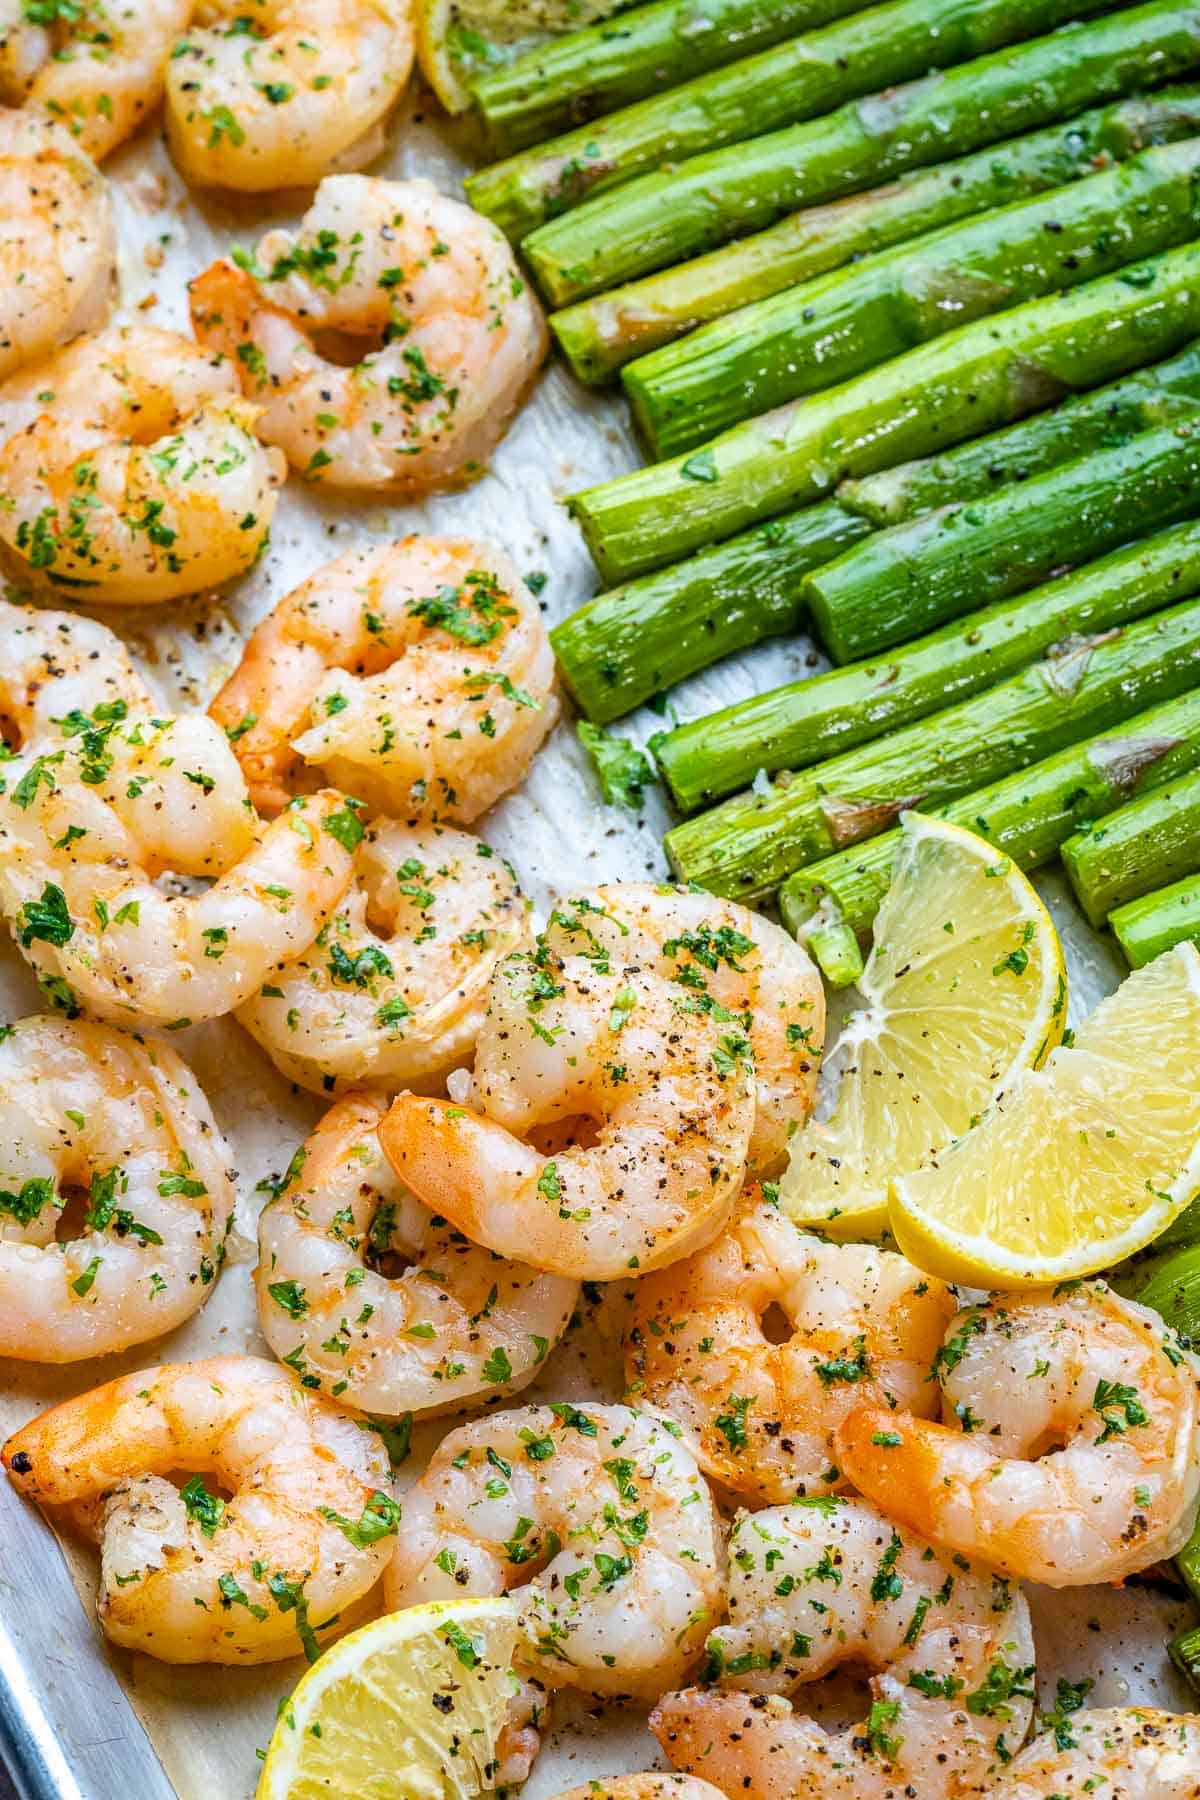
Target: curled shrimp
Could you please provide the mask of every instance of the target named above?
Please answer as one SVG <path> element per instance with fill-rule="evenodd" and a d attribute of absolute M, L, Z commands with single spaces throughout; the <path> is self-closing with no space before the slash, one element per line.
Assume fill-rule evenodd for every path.
<path fill-rule="evenodd" d="M 729 1621 L 709 1636 L 710 1672 L 719 1689 L 667 1694 L 651 1717 L 651 1727 L 672 1763 L 748 1800 L 884 1800 L 910 1793 L 924 1800 L 959 1800 L 991 1792 L 990 1779 L 1025 1737 L 1033 1707 L 1034 1646 L 1028 1606 L 1020 1591 L 981 1565 L 943 1555 L 860 1500 L 823 1497 L 740 1517 L 730 1538 Z M 871 1709 L 864 1722 L 832 1734 L 791 1707 L 784 1696 L 846 1664 L 870 1672 Z"/>
<path fill-rule="evenodd" d="M 0 666 L 0 729 L 10 749 L 26 749 L 45 738 L 61 739 L 82 715 L 102 721 L 153 710 L 153 699 L 125 644 L 106 626 L 75 614 L 17 605 L 0 598 L 0 638 L 6 652 Z"/>
<path fill-rule="evenodd" d="M 5 0 L 0 5 L 0 101 L 43 111 L 62 122 L 83 150 L 99 162 L 135 131 L 156 108 L 162 96 L 167 65 L 175 38 L 187 23 L 192 0 L 71 0 L 71 4 L 36 6 Z"/>
<path fill-rule="evenodd" d="M 315 1653 L 338 1615 L 373 1588 L 390 1555 L 399 1512 L 383 1442 L 366 1424 L 295 1383 L 288 1372 L 262 1358 L 230 1356 L 145 1369 L 59 1404 L 10 1436 L 0 1455 L 17 1490 L 78 1526 L 101 1545 L 100 1620 L 110 1640 L 168 1662 L 250 1664 Z M 178 1471 L 194 1472 L 182 1489 L 167 1478 Z M 207 1474 L 231 1497 L 226 1500 L 206 1489 Z"/>
<path fill-rule="evenodd" d="M 854 1485 L 897 1520 L 921 1528 L 938 1544 L 976 1556 L 1011 1575 L 1057 1587 L 1118 1581 L 1178 1551 L 1192 1527 L 1200 1485 L 1196 1365 L 1158 1315 L 1093 1282 L 1052 1295 L 997 1296 L 956 1316 L 934 1366 L 943 1390 L 944 1425 L 866 1403 L 854 1409 L 837 1429 L 836 1459 Z"/>
<path fill-rule="evenodd" d="M 823 1018 L 820 985 L 806 956 L 778 928 L 718 899 L 632 884 L 600 888 L 560 903 L 533 949 L 508 956 L 494 976 L 471 1082 L 450 1105 L 402 1093 L 381 1128 L 381 1142 L 403 1180 L 475 1240 L 559 1272 L 602 1281 L 661 1267 L 699 1250 L 721 1231 L 755 1157 L 774 1165 L 786 1146 L 788 1125 L 806 1114 Z"/>
<path fill-rule="evenodd" d="M 21 755 L 5 765 L 6 789 L 0 801 L 0 908 L 51 1003 L 72 1018 L 83 1009 L 117 1023 L 148 1021 L 177 1026 L 230 1012 L 260 986 L 274 963 L 307 947 L 340 901 L 352 876 L 352 849 L 362 828 L 344 797 L 330 790 L 300 802 L 264 830 L 253 817 L 235 761 L 219 730 L 202 714 L 175 719 L 80 720 L 73 733 L 55 748 Z M 163 891 L 155 879 L 163 871 L 212 879 L 200 893 Z"/>
<path fill-rule="evenodd" d="M 277 966 L 237 1017 L 287 1077 L 324 1095 L 362 1084 L 389 1088 L 442 1081 L 447 1072 L 469 1060 L 482 1022 L 490 976 L 498 961 L 527 936 L 527 907 L 511 868 L 483 842 L 445 827 L 411 828 L 378 819 L 367 829 L 355 855 L 355 882 L 345 902 L 302 956 Z"/>
<path fill-rule="evenodd" d="M 1054 1732 L 1037 1737 L 999 1777 L 991 1793 L 991 1800 L 1046 1800 L 1052 1793 L 1069 1800 L 1095 1794 L 1099 1800 L 1195 1800 L 1200 1791 L 1200 1718 L 1140 1707 L 1085 1710 L 1071 1715 L 1069 1726 L 1070 1745 L 1063 1745 Z"/>
<path fill-rule="evenodd" d="M 376 1133 L 385 1103 L 364 1094 L 348 1096 L 328 1113 L 293 1161 L 286 1186 L 261 1214 L 256 1288 L 261 1329 L 276 1354 L 343 1403 L 388 1416 L 430 1414 L 490 1401 L 528 1385 L 567 1326 L 577 1297 L 577 1284 L 492 1255 L 434 1218 L 402 1191 L 381 1153 Z"/>
<path fill-rule="evenodd" d="M 108 185 L 62 125 L 32 113 L 0 110 L 0 379 L 72 337 L 103 325 L 109 311 L 114 285 L 117 243 Z"/>
<path fill-rule="evenodd" d="M 724 1800 L 719 1790 L 707 1783 L 685 1775 L 648 1772 L 641 1774 L 593 1779 L 582 1785 L 555 1796 L 553 1800 Z"/>
<path fill-rule="evenodd" d="M 345 169 L 362 167 L 383 151 L 383 121 L 406 84 L 413 62 L 413 37 L 408 0 L 251 0 L 203 0 L 167 68 L 166 125 L 171 151 L 182 173 L 192 185 L 258 191 L 315 184 L 335 166 Z"/>
<path fill-rule="evenodd" d="M 253 273 L 221 260 L 192 282 L 192 314 L 197 336 L 236 361 L 247 396 L 263 408 L 257 429 L 310 482 L 355 489 L 396 490 L 413 496 L 473 478 L 505 432 L 547 351 L 543 316 L 500 229 L 427 183 L 344 175 L 324 179 L 297 233 L 271 231 L 258 244 Z M 328 359 L 319 348 L 319 334 L 333 332 L 357 346 L 358 358 L 350 367 Z"/>
<path fill-rule="evenodd" d="M 475 541 L 412 537 L 393 544 L 341 556 L 282 599 L 251 636 L 238 668 L 211 704 L 210 714 L 232 734 L 256 807 L 269 814 L 286 804 L 307 764 L 320 769 L 330 781 L 399 819 L 436 818 L 470 823 L 520 780 L 558 716 L 552 653 L 536 602 L 504 555 Z"/>
<path fill-rule="evenodd" d="M 243 399 L 228 364 L 179 334 L 141 326 L 101 330 L 24 369 L 0 387 L 0 408 L 11 434 L 0 450 L 0 538 L 33 578 L 99 603 L 147 604 L 190 595 L 240 576 L 253 565 L 266 545 L 283 464 L 254 434 L 255 408 Z"/>
<path fill-rule="evenodd" d="M 927 1373 L 956 1305 L 941 1282 L 925 1278 L 902 1257 L 864 1244 L 827 1244 L 798 1230 L 780 1209 L 753 1192 L 744 1197 L 726 1231 L 703 1251 L 637 1283 L 625 1348 L 630 1396 L 670 1415 L 687 1428 L 704 1471 L 755 1506 L 831 1490 L 840 1479 L 833 1452 L 834 1428 L 856 1402 L 866 1397 L 918 1413 L 934 1410 L 937 1398 Z M 781 1327 L 769 1337 L 763 1325 L 774 1310 Z"/>
<path fill-rule="evenodd" d="M 228 1150 L 192 1073 L 170 1049 L 102 1026 L 36 1016 L 6 1027 L 0 1046 L 0 1355 L 55 1364 L 107 1353 L 159 1336 L 183 1322 L 204 1303 L 221 1261 L 234 1200 Z M 56 1242 L 56 1230 L 72 1189 L 88 1198 L 80 1235 Z"/>
<path fill-rule="evenodd" d="M 562 1405 L 519 1408 L 465 1425 L 445 1437 L 425 1473 L 409 1492 L 384 1593 L 391 1609 L 424 1601 L 518 1590 L 524 1638 L 517 1643 L 517 1667 L 550 1687 L 569 1687 L 600 1694 L 654 1697 L 693 1665 L 708 1627 L 723 1609 L 723 1557 L 719 1523 L 708 1489 L 689 1451 L 662 1422 L 620 1405 Z"/>

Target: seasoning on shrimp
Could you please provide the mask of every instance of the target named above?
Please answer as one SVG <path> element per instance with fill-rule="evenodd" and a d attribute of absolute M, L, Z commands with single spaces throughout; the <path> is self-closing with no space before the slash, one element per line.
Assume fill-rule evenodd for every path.
<path fill-rule="evenodd" d="M 237 1016 L 285 1075 L 316 1092 L 329 1095 L 354 1086 L 427 1086 L 470 1060 L 483 1018 L 490 977 L 498 962 L 528 937 L 527 906 L 511 868 L 483 842 L 447 827 L 409 827 L 378 819 L 367 828 L 355 854 L 355 881 L 345 901 L 303 954 L 277 966 Z"/>
<path fill-rule="evenodd" d="M 312 1386 L 345 1403 L 379 1415 L 431 1414 L 487 1402 L 517 1391 L 533 1380 L 568 1324 L 578 1295 L 577 1283 L 494 1256 L 428 1213 L 397 1183 L 378 1145 L 377 1128 L 386 1103 L 365 1094 L 349 1095 L 327 1114 L 293 1161 L 285 1186 L 260 1214 L 256 1286 L 260 1323 L 271 1348 Z"/>
<path fill-rule="evenodd" d="M 252 635 L 237 669 L 210 706 L 211 715 L 228 730 L 259 811 L 275 813 L 320 769 L 326 778 L 397 820 L 437 819 L 471 822 L 520 781 L 558 716 L 553 656 L 536 601 L 504 555 L 472 540 L 411 537 L 394 544 L 340 556 L 282 599 Z"/>
<path fill-rule="evenodd" d="M 396 182 L 354 174 L 325 178 L 297 232 L 271 231 L 249 257 L 215 263 L 191 284 L 192 314 L 197 335 L 236 362 L 247 396 L 263 408 L 257 429 L 264 440 L 283 449 L 291 466 L 309 482 L 349 489 L 388 490 L 417 495 L 475 478 L 506 430 L 547 351 L 545 322 L 501 230 L 425 181 Z M 331 331 L 360 344 L 362 354 L 350 368 L 326 359 L 318 346 L 317 334 Z"/>
<path fill-rule="evenodd" d="M 0 639 L 5 647 L 0 666 L 0 723 L 8 750 L 60 747 L 82 716 L 100 722 L 115 721 L 134 713 L 153 714 L 155 701 L 123 641 L 106 626 L 77 614 L 19 605 L 0 598 Z"/>
<path fill-rule="evenodd" d="M 0 1456 L 16 1488 L 100 1543 L 99 1618 L 110 1640 L 170 1663 L 257 1664 L 306 1653 L 313 1661 L 341 1615 L 375 1585 L 392 1552 L 400 1512 L 384 1442 L 365 1422 L 294 1382 L 290 1372 L 255 1356 L 222 1356 L 141 1370 L 53 1407 L 7 1439 Z M 168 1477 L 181 1470 L 191 1474 L 181 1487 Z M 230 1498 L 209 1489 L 206 1475 Z"/>
<path fill-rule="evenodd" d="M 727 1230 L 704 1250 L 637 1283 L 625 1349 L 630 1398 L 665 1411 L 687 1428 L 705 1473 L 754 1506 L 830 1491 L 842 1481 L 833 1450 L 834 1431 L 841 1418 L 864 1397 L 922 1414 L 936 1409 L 937 1395 L 927 1371 L 957 1305 L 942 1282 L 924 1277 L 902 1257 L 864 1244 L 829 1244 L 803 1233 L 770 1201 L 754 1190 L 743 1197 Z M 773 1313 L 779 1326 L 767 1336 Z"/>
<path fill-rule="evenodd" d="M 381 1128 L 381 1143 L 398 1172 L 424 1201 L 495 1251 L 585 1279 L 610 1280 L 663 1267 L 705 1246 L 723 1229 L 749 1169 L 779 1165 L 792 1127 L 806 1117 L 824 1022 L 820 983 L 806 954 L 779 929 L 726 902 L 677 890 L 632 884 L 599 888 L 559 903 L 533 949 L 506 957 L 494 975 L 471 1082 L 457 1089 L 453 1104 L 402 1093 Z"/>
<path fill-rule="evenodd" d="M 114 288 L 117 242 L 108 184 L 62 125 L 32 112 L 0 111 L 0 216 L 5 224 L 0 242 L 0 379 L 79 333 L 101 327 L 109 312 Z"/>
<path fill-rule="evenodd" d="M 649 1773 L 593 1779 L 585 1784 L 555 1796 L 553 1800 L 724 1800 L 719 1791 L 708 1783 L 686 1775 Z"/>
<path fill-rule="evenodd" d="M 562 1404 L 516 1409 L 465 1425 L 444 1438 L 424 1475 L 405 1496 L 405 1512 L 384 1586 L 387 1606 L 518 1590 L 524 1635 L 517 1648 L 517 1669 L 549 1686 L 652 1699 L 684 1674 L 700 1655 L 706 1631 L 724 1607 L 721 1531 L 708 1488 L 675 1427 L 622 1406 Z"/>
<path fill-rule="evenodd" d="M 70 718 L 63 741 L 31 747 L 4 764 L 0 790 L 0 908 L 52 1006 L 72 1017 L 85 1010 L 119 1024 L 148 1021 L 174 1027 L 230 1012 L 261 985 L 273 963 L 305 949 L 339 903 L 349 884 L 362 825 L 351 801 L 330 790 L 301 801 L 264 830 L 250 808 L 238 765 L 222 732 L 202 713 L 173 718 L 128 716 L 120 710 Z M 165 871 L 211 880 L 202 893 L 164 892 L 156 877 Z"/>
<path fill-rule="evenodd" d="M 413 34 L 408 0 L 249 0 L 203 0 L 167 66 L 166 125 L 173 157 L 186 179 L 194 185 L 260 191 L 314 184 L 333 169 L 361 168 L 379 156 L 384 147 L 383 121 L 406 85 L 413 61 Z"/>
<path fill-rule="evenodd" d="M 162 97 L 167 65 L 175 39 L 188 22 L 193 0 L 70 0 L 70 4 L 20 6 L 12 0 L 0 11 L 0 101 L 60 120 L 85 152 L 99 161 L 133 133 L 153 112 Z"/>
<path fill-rule="evenodd" d="M 5 1027 L 0 1043 L 0 1355 L 58 1364 L 110 1353 L 164 1334 L 191 1316 L 207 1299 L 222 1259 L 234 1201 L 228 1151 L 194 1075 L 171 1049 L 100 1026 L 50 1017 L 30 1017 Z M 87 1194 L 80 1234 L 58 1241 L 55 1236 L 72 1190 Z"/>
<path fill-rule="evenodd" d="M 825 1496 L 740 1517 L 729 1543 L 729 1621 L 710 1634 L 708 1677 L 717 1687 L 665 1695 L 651 1717 L 651 1728 L 673 1764 L 747 1800 L 896 1800 L 904 1793 L 923 1800 L 961 1800 L 990 1791 L 989 1782 L 1022 1742 L 1034 1708 L 1034 1645 L 1027 1601 L 1017 1587 L 961 1555 L 944 1555 L 861 1500 Z M 847 1664 L 868 1672 L 871 1704 L 866 1718 L 847 1730 L 828 1733 L 783 1697 Z"/>
<path fill-rule="evenodd" d="M 898 1520 L 916 1526 L 941 1545 L 980 1557 L 1007 1574 L 1057 1587 L 1118 1581 L 1176 1553 L 1192 1530 L 1200 1484 L 1200 1402 L 1195 1361 L 1157 1314 L 1110 1291 L 1103 1282 L 1066 1283 L 1051 1294 L 999 1295 L 956 1316 L 933 1366 L 943 1392 L 943 1424 L 868 1404 L 856 1407 L 838 1427 L 836 1459 L 855 1486 Z"/>
<path fill-rule="evenodd" d="M 1094 1795 L 1099 1800 L 1193 1800 L 1200 1791 L 1200 1717 L 1143 1707 L 1078 1710 L 1070 1716 L 1066 1732 L 1060 1727 L 1035 1738 L 1000 1776 L 990 1792 L 990 1800 L 1046 1800 L 1054 1794 L 1068 1800 Z"/>
<path fill-rule="evenodd" d="M 65 349 L 25 368 L 0 387 L 0 415 L 9 434 L 0 451 L 0 537 L 35 580 L 96 603 L 145 605 L 193 594 L 246 573 L 265 548 L 283 470 L 281 459 L 254 436 L 256 409 L 241 397 L 230 366 L 176 333 L 141 326 L 114 328 L 80 338 Z"/>

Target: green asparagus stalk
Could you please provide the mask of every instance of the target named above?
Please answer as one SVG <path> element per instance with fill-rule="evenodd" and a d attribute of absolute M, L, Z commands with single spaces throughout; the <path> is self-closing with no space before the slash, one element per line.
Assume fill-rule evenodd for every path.
<path fill-rule="evenodd" d="M 1088 921 L 1099 930 L 1115 909 L 1200 870 L 1200 774 L 1192 774 L 1139 798 L 1093 826 L 1086 827 L 1064 844 L 1061 859 Z"/>
<path fill-rule="evenodd" d="M 839 502 L 881 529 L 953 503 L 997 491 L 1012 482 L 1029 480 L 1049 469 L 1157 425 L 1186 422 L 1200 393 L 1200 344 L 1190 344 L 1180 354 L 1100 388 L 1072 396 L 1056 406 L 981 437 L 969 440 L 944 454 L 902 463 L 873 475 L 843 482 L 836 491 Z"/>
<path fill-rule="evenodd" d="M 766 524 L 688 560 L 586 603 L 550 633 L 562 677 L 579 709 L 594 723 L 607 723 L 694 672 L 765 637 L 795 631 L 801 622 L 801 583 L 805 573 L 836 556 L 872 529 L 863 519 L 830 501 Z"/>
<path fill-rule="evenodd" d="M 551 632 L 562 675 L 578 707 L 594 722 L 606 723 L 720 658 L 772 635 L 797 630 L 802 622 L 801 577 L 866 535 L 867 524 L 887 524 L 943 504 L 984 494 L 1161 421 L 1191 417 L 1200 394 L 1200 346 L 1189 346 L 1181 355 L 937 456 L 841 486 L 837 501 L 803 509 L 590 601 Z M 729 789 L 749 782 L 758 767 L 799 766 L 795 749 L 777 765 L 766 755 L 755 723 L 737 735 L 756 759 Z M 712 744 L 735 756 L 735 738 L 719 725 Z M 698 721 L 680 731 L 703 735 L 706 726 Z M 838 749 L 855 740 L 837 738 Z"/>
<path fill-rule="evenodd" d="M 1108 730 L 1023 769 L 987 787 L 928 810 L 985 837 L 1022 868 L 1030 871 L 1052 860 L 1067 837 L 1087 821 L 1104 816 L 1134 795 L 1200 766 L 1200 691 L 1195 690 L 1126 718 L 1116 732 Z M 804 942 L 811 922 L 818 921 L 824 930 L 837 923 L 866 938 L 889 881 L 900 832 L 892 830 L 864 845 L 840 852 L 794 874 L 779 893 L 784 925 Z"/>
<path fill-rule="evenodd" d="M 1056 32 L 1027 44 L 841 107 L 829 115 L 659 169 L 538 228 L 527 240 L 524 252 L 545 297 L 560 307 L 764 227 L 787 213 L 873 186 L 906 170 L 933 164 L 1069 116 L 1073 112 L 1184 76 L 1197 67 L 1200 29 L 1196 0 L 1153 2 Z"/>
<path fill-rule="evenodd" d="M 873 535 L 805 578 L 804 593 L 813 621 L 832 657 L 840 663 L 872 655 L 959 616 L 971 606 L 1022 591 L 1060 567 L 1087 562 L 1111 548 L 1191 515 L 1200 499 L 1200 432 L 1185 423 L 1154 428 L 1107 449 L 1095 451 L 993 495 L 943 509 Z"/>
<path fill-rule="evenodd" d="M 1045 294 L 1075 285 L 1191 239 L 1200 219 L 1196 198 L 1200 138 L 1148 149 L 1126 163 L 1046 195 L 1034 196 L 953 225 L 747 307 L 629 366 L 622 376 L 640 435 L 656 459 L 690 450 L 746 418 L 851 377 L 965 323 Z"/>
<path fill-rule="evenodd" d="M 1200 329 L 1200 245 L 1176 249 L 1059 295 L 1028 302 L 991 319 L 973 322 L 876 370 L 726 433 L 703 450 L 617 479 L 575 496 L 570 503 L 604 579 L 614 585 L 780 513 L 823 497 L 848 475 L 868 475 L 910 457 L 930 455 L 1040 409 L 1073 390 L 1090 389 L 1178 349 Z"/>
<path fill-rule="evenodd" d="M 1091 658 L 1090 641 L 1097 635 L 1200 592 L 1200 525 L 1190 522 L 1108 556 L 1021 599 L 995 604 L 899 649 L 893 656 L 848 666 L 784 686 L 676 728 L 658 740 L 653 753 L 675 805 L 686 813 L 749 785 L 758 771 L 797 770 L 902 728 L 1017 673 L 1061 643 L 1064 653 L 1042 665 L 1041 672 L 1069 685 Z"/>
<path fill-rule="evenodd" d="M 779 43 L 803 31 L 812 31 L 861 8 L 862 0 L 659 0 L 550 41 L 478 78 L 472 83 L 472 95 L 493 154 L 504 156 L 591 119 Z"/>
<path fill-rule="evenodd" d="M 1185 690 L 1200 678 L 1200 602 L 1190 601 L 1130 626 L 1064 646 L 1020 674 L 883 737 L 771 785 L 765 793 L 748 793 L 674 827 L 663 840 L 672 868 L 681 879 L 744 901 L 768 898 L 792 872 L 886 830 L 905 809 L 939 807 L 1124 718 L 1139 707 Z"/>
<path fill-rule="evenodd" d="M 950 223 L 1093 174 L 1107 160 L 1122 161 L 1153 143 L 1174 141 L 1200 132 L 1200 87 L 1179 87 L 1094 109 L 1074 119 L 930 168 L 911 171 L 885 186 L 793 214 L 776 225 L 700 257 L 555 312 L 549 324 L 577 376 L 592 386 L 610 380 L 625 364 L 743 306 Z"/>
<path fill-rule="evenodd" d="M 848 100 L 974 58 L 1099 8 L 1099 0 L 980 0 L 887 0 L 879 5 L 678 86 L 477 172 L 466 180 L 467 199 L 518 243 L 544 221 L 668 161 L 690 158 L 826 112 Z"/>
<path fill-rule="evenodd" d="M 1200 876 L 1192 876 L 1116 909 L 1110 916 L 1109 923 L 1131 967 L 1137 969 L 1177 943 L 1187 940 L 1200 942 Z"/>
<path fill-rule="evenodd" d="M 1200 1695 L 1200 1627 L 1192 1627 L 1178 1634 L 1168 1642 L 1168 1653 L 1171 1660 L 1195 1691 Z"/>
<path fill-rule="evenodd" d="M 1200 1342 L 1200 1254 L 1194 1242 L 1156 1261 L 1149 1278 L 1138 1285 L 1132 1297 L 1159 1312 L 1168 1325 L 1187 1339 Z M 1200 1542 L 1194 1537 L 1187 1550 L 1180 1553 L 1176 1560 L 1180 1565 L 1186 1558 L 1188 1569 L 1184 1579 L 1200 1599 Z"/>

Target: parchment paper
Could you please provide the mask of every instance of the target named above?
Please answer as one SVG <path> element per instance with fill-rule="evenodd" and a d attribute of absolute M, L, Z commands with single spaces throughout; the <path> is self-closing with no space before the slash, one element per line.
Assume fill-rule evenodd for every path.
<path fill-rule="evenodd" d="M 171 606 L 162 618 L 146 607 L 95 611 L 131 643 L 165 705 L 202 707 L 236 662 L 241 638 L 287 590 L 344 549 L 420 531 L 466 533 L 502 546 L 520 570 L 549 576 L 541 601 L 550 623 L 566 615 L 595 589 L 595 571 L 560 502 L 570 492 L 631 468 L 638 460 L 621 402 L 591 395 L 553 363 L 495 457 L 490 472 L 471 488 L 417 506 L 324 499 L 291 480 L 281 495 L 269 552 L 260 567 L 231 593 Z M 123 1356 L 63 1369 L 0 1362 L 0 1426 L 5 1432 L 60 1398 L 150 1363 L 229 1351 L 270 1354 L 257 1329 L 250 1279 L 261 1178 L 281 1171 L 322 1110 L 316 1098 L 290 1088 L 236 1023 L 225 1019 L 172 1035 L 171 1043 L 194 1068 L 233 1147 L 239 1198 L 229 1261 L 207 1306 L 187 1327 Z M 539 910 L 560 889 L 603 880 L 661 878 L 667 873 L 660 845 L 667 811 L 652 794 L 640 820 L 602 805 L 568 717 L 540 754 L 526 783 L 481 823 L 482 835 L 513 862 Z M 153 129 L 105 165 L 117 191 L 122 250 L 119 319 L 187 329 L 186 281 L 234 243 L 251 244 L 268 225 L 299 220 L 307 195 L 219 203 L 186 190 Z M 303 1672 L 300 1661 L 249 1669 L 176 1669 L 108 1648 L 97 1627 L 95 1654 L 111 1658 L 182 1800 L 249 1800 L 279 1702 Z M 1149 1587 L 1030 1595 L 1036 1617 L 1041 1696 L 1049 1704 L 1057 1675 L 1094 1678 L 1093 1705 L 1147 1701 L 1185 1711 L 1190 1697 L 1165 1657 L 1165 1640 L 1188 1619 L 1188 1607 Z M 526 1800 L 540 1800 L 591 1776 L 655 1766 L 658 1750 L 637 1713 L 591 1709 L 577 1701 L 568 1706 L 524 1791 Z M 619 1399 L 622 1290 L 618 1285 L 551 1356 L 531 1399 Z M 669 702 L 680 720 L 823 666 L 807 638 L 765 646 L 677 687 Z M 455 194 L 465 167 L 434 102 L 414 93 L 393 124 L 388 155 L 374 173 L 426 177 Z M 1067 938 L 1074 1022 L 1121 978 L 1120 957 L 1085 928 L 1056 875 L 1041 883 Z M 38 1011 L 39 994 L 21 957 L 7 941 L 0 945 L 0 1018 Z M 807 1697 L 832 1719 L 852 1718 L 862 1695 L 844 1680 Z M 415 1480 L 448 1423 L 419 1426 L 401 1483 Z M 89 1551 L 64 1545 L 85 1606 L 92 1606 L 95 1564 Z M 623 727 L 641 742 L 664 721 L 647 710 Z M 3 1579 L 37 1583 L 38 1570 L 6 1568 L 0 1542 Z M 59 1554 L 47 1529 L 46 1557 Z"/>

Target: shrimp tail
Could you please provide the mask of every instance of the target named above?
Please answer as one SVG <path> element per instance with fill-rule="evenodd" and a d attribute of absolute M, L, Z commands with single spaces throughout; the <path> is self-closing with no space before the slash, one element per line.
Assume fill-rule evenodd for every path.
<path fill-rule="evenodd" d="M 978 1547 L 972 1535 L 972 1485 L 980 1481 L 997 1458 L 987 1444 L 934 1421 L 897 1413 L 884 1405 L 864 1403 L 854 1407 L 838 1425 L 834 1440 L 834 1455 L 837 1465 L 852 1485 L 889 1517 L 927 1535 L 933 1530 L 939 1542 L 952 1543 L 965 1552 L 977 1553 Z M 953 1520 L 961 1507 L 963 1530 L 955 1534 Z M 988 1558 L 994 1561 L 994 1545 Z"/>
<path fill-rule="evenodd" d="M 807 1764 L 815 1775 L 829 1760 L 823 1732 L 810 1721 L 794 1713 L 788 1703 L 778 1697 L 691 1688 L 664 1695 L 650 1715 L 648 1725 L 674 1768 L 709 1781 L 727 1795 L 749 1791 L 755 1800 L 812 1800 L 824 1790 L 818 1785 L 809 1785 L 800 1774 Z"/>

